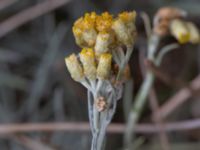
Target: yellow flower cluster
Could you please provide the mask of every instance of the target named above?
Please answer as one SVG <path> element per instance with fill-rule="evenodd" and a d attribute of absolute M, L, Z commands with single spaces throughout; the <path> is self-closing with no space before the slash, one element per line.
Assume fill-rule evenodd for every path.
<path fill-rule="evenodd" d="M 153 19 L 154 24 L 153 29 L 154 33 L 155 33 L 160 36 L 167 36 L 165 35 L 169 34 L 169 27 L 172 20 L 179 18 L 184 18 L 187 14 L 184 10 L 173 7 L 161 7 L 157 12 L 154 17 L 154 21 Z"/>
<path fill-rule="evenodd" d="M 114 72 L 111 67 L 112 63 L 112 50 L 117 47 L 123 45 L 128 46 L 132 45 L 135 39 L 135 35 L 136 31 L 135 25 L 136 11 L 130 12 L 123 12 L 119 14 L 115 19 L 113 16 L 107 12 L 105 12 L 100 15 L 96 14 L 95 12 L 87 13 L 76 21 L 75 22 L 72 29 L 77 44 L 82 47 L 82 51 L 79 53 L 79 57 L 73 54 L 65 59 L 66 65 L 73 79 L 80 82 L 86 79 L 92 81 L 96 79 L 106 80 L 111 78 L 111 69 L 113 73 Z"/>
<path fill-rule="evenodd" d="M 171 22 L 170 26 L 170 30 L 172 35 L 177 39 L 180 44 L 188 43 L 189 42 L 195 44 L 200 43 L 200 36 L 198 28 L 191 22 L 187 22 L 180 19 L 175 19 Z"/>
<path fill-rule="evenodd" d="M 81 47 L 93 48 L 95 51 L 97 55 L 99 55 L 103 53 L 108 52 L 110 48 L 120 44 L 126 45 L 130 45 L 134 42 L 136 30 L 135 25 L 136 11 L 131 11 L 133 12 L 124 12 L 119 14 L 117 18 L 113 18 L 113 16 L 107 12 L 102 13 L 101 15 L 98 15 L 94 12 L 90 13 L 86 13 L 83 17 L 79 18 L 74 24 L 73 29 L 73 33 L 77 44 Z"/>
<path fill-rule="evenodd" d="M 65 59 L 66 65 L 70 73 L 72 78 L 76 81 L 80 81 L 85 77 L 90 80 L 94 80 L 97 78 L 104 80 L 108 79 L 110 76 L 111 69 L 112 55 L 109 53 L 105 53 L 101 54 L 99 60 L 97 60 L 95 56 L 95 52 L 90 48 L 83 48 L 81 52 L 79 54 L 80 58 L 80 62 L 78 61 L 77 56 L 76 56 L 73 54 L 68 57 Z"/>

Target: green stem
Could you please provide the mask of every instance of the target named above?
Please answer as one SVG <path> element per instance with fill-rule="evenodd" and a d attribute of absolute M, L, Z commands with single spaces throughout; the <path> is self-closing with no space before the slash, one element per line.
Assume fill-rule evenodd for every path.
<path fill-rule="evenodd" d="M 129 120 L 128 119 L 128 116 L 131 109 L 132 99 L 133 99 L 134 83 L 133 78 L 129 79 L 129 80 L 125 82 L 123 94 L 123 98 L 122 100 L 123 104 L 123 108 L 125 121 Z"/>
<path fill-rule="evenodd" d="M 139 91 L 139 93 L 136 97 L 134 104 L 132 106 L 131 113 L 130 111 L 129 116 L 127 120 L 127 123 L 124 140 L 126 146 L 130 147 L 132 144 L 133 138 L 132 138 L 134 130 L 136 123 L 137 123 L 142 111 L 142 109 L 146 101 L 146 98 L 151 87 L 154 81 L 154 74 L 153 76 L 152 72 L 147 72 L 146 78 L 145 79 Z"/>
<path fill-rule="evenodd" d="M 119 70 L 116 78 L 116 81 L 120 81 L 121 77 L 121 75 L 122 75 L 125 68 L 128 63 L 129 60 L 133 51 L 133 47 L 135 46 L 132 45 L 127 45 L 127 49 L 124 60 L 123 60 L 119 66 Z"/>
<path fill-rule="evenodd" d="M 147 96 L 152 85 L 154 80 L 154 76 L 152 72 L 148 70 L 144 81 L 137 95 L 136 94 L 135 102 L 133 103 L 131 112 L 129 114 L 127 125 L 125 132 L 124 142 L 125 146 L 127 146 L 130 150 L 131 148 L 132 142 L 134 129 L 137 122 L 141 114 L 142 110 L 143 107 L 146 101 Z M 155 58 L 155 53 L 157 49 L 160 40 L 159 36 L 155 35 L 152 35 L 149 41 L 148 48 L 148 54 L 147 59 L 153 62 L 154 62 Z"/>
<path fill-rule="evenodd" d="M 132 106 L 132 109 L 130 113 L 128 118 L 127 127 L 125 133 L 125 144 L 129 149 L 133 140 L 133 134 L 135 126 L 139 119 L 143 108 L 147 98 L 149 92 L 154 81 L 155 76 L 154 75 L 150 70 L 147 70 L 147 73 L 142 85 L 137 95 L 136 96 L 135 101 Z M 165 54 L 176 48 L 178 48 L 179 45 L 175 43 L 171 44 L 168 45 L 162 48 L 157 57 L 155 57 L 155 53 L 157 49 L 159 42 L 160 38 L 158 36 L 154 35 L 152 35 L 148 45 L 148 57 L 147 55 L 148 60 L 152 61 L 155 65 L 160 66 L 162 60 Z"/>

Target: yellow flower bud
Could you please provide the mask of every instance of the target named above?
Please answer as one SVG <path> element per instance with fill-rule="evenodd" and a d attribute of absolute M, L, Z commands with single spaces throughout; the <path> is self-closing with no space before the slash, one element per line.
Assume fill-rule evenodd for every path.
<path fill-rule="evenodd" d="M 191 22 L 187 22 L 186 24 L 188 28 L 190 35 L 190 42 L 194 44 L 196 44 L 200 43 L 200 34 L 198 28 L 195 26 L 197 25 L 195 25 Z"/>
<path fill-rule="evenodd" d="M 97 38 L 95 46 L 95 51 L 97 55 L 108 52 L 111 46 L 114 41 L 114 34 L 111 32 L 100 32 L 97 36 Z"/>
<path fill-rule="evenodd" d="M 83 48 L 80 54 L 80 59 L 83 65 L 84 73 L 87 78 L 92 80 L 96 79 L 96 69 L 95 56 L 94 51 L 90 48 Z"/>
<path fill-rule="evenodd" d="M 81 30 L 83 30 L 80 25 L 82 24 L 83 20 L 82 16 L 81 18 L 80 18 L 75 22 L 73 27 L 72 28 L 73 33 L 75 38 L 76 43 L 80 46 L 84 44 L 84 40 L 82 35 L 83 31 Z"/>
<path fill-rule="evenodd" d="M 114 31 L 115 31 L 116 36 L 118 40 L 118 41 L 124 44 L 125 43 L 129 43 L 130 38 L 130 34 L 129 36 L 128 31 L 124 23 L 119 19 L 118 19 L 114 21 L 113 26 L 112 26 Z"/>
<path fill-rule="evenodd" d="M 185 23 L 186 22 L 181 21 L 183 20 L 177 19 L 175 19 L 171 22 L 170 26 L 170 30 L 172 35 L 177 39 L 180 44 L 183 44 L 189 42 L 190 38 L 190 33 Z"/>
<path fill-rule="evenodd" d="M 97 16 L 96 21 L 96 29 L 100 32 L 106 32 L 111 30 L 113 19 L 112 15 L 111 15 L 107 12 L 105 12 L 100 15 L 102 16 Z"/>
<path fill-rule="evenodd" d="M 99 61 L 99 63 L 97 69 L 97 77 L 104 80 L 109 78 L 110 73 L 111 69 L 112 55 L 109 53 L 103 53 L 105 54 L 101 54 Z"/>
<path fill-rule="evenodd" d="M 131 23 L 129 22 L 135 23 L 136 16 L 136 12 L 134 11 L 130 12 L 124 11 L 126 12 L 123 12 L 118 15 L 121 20 L 126 23 Z"/>
<path fill-rule="evenodd" d="M 81 81 L 83 78 L 84 77 L 83 70 L 75 54 L 70 55 L 69 57 L 65 58 L 65 62 L 68 69 L 70 73 L 72 78 L 76 81 Z"/>
<path fill-rule="evenodd" d="M 96 39 L 97 33 L 95 29 L 96 21 L 95 21 L 97 16 L 96 13 L 92 12 L 93 13 L 86 13 L 84 17 L 79 18 L 74 24 L 73 28 L 72 28 L 74 36 L 75 36 L 76 43 L 80 46 L 83 47 L 90 47 L 94 46 Z"/>
<path fill-rule="evenodd" d="M 116 34 L 118 41 L 122 43 L 123 44 L 128 45 L 132 45 L 134 41 L 135 37 L 136 28 L 135 26 L 135 22 L 136 12 L 134 11 L 132 12 L 124 12 L 120 14 L 119 14 L 118 18 L 114 21 L 112 27 Z"/>
<path fill-rule="evenodd" d="M 87 30 L 84 32 L 83 33 L 83 38 L 86 44 L 87 45 L 82 46 L 84 47 L 86 46 L 87 47 L 93 47 L 94 46 L 96 41 L 97 33 L 95 29 L 91 28 L 92 29 Z"/>

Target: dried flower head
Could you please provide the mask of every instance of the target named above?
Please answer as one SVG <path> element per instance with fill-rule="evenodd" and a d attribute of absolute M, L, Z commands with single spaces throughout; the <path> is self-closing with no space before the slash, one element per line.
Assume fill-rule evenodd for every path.
<path fill-rule="evenodd" d="M 194 24 L 191 22 L 186 22 L 186 25 L 189 31 L 190 35 L 190 40 L 189 40 L 191 43 L 196 44 L 200 43 L 200 34 L 198 29 L 195 24 Z"/>
<path fill-rule="evenodd" d="M 184 21 L 183 21 L 179 19 L 175 19 L 171 22 L 170 26 L 170 30 L 172 35 L 177 39 L 180 44 L 183 44 L 189 42 L 190 38 L 190 33 Z"/>
<path fill-rule="evenodd" d="M 108 79 L 111 71 L 111 67 L 112 55 L 109 53 L 105 53 L 100 55 L 99 63 L 97 69 L 97 77 L 103 80 L 104 80 Z"/>
<path fill-rule="evenodd" d="M 183 10 L 178 8 L 172 7 L 163 7 L 159 9 L 156 14 L 156 15 L 154 16 L 158 18 L 154 18 L 159 20 L 154 20 L 159 22 L 167 19 L 169 19 L 167 20 L 183 17 L 184 17 L 188 14 Z"/>
<path fill-rule="evenodd" d="M 126 11 L 121 13 L 117 16 L 122 20 L 122 21 L 126 23 L 131 23 L 129 22 L 134 23 L 135 23 L 136 16 L 136 12 L 135 11 L 129 12 Z"/>
<path fill-rule="evenodd" d="M 95 25 L 96 19 L 97 16 L 95 12 L 91 12 L 93 13 L 86 13 L 84 17 L 79 18 L 74 24 L 73 28 L 71 29 L 73 29 L 73 33 L 75 37 L 76 42 L 79 46 L 84 47 L 90 47 L 94 46 L 96 39 L 97 33 L 95 29 Z"/>
<path fill-rule="evenodd" d="M 153 31 L 160 36 L 164 36 L 168 34 L 169 34 L 169 28 L 170 24 L 173 19 L 181 18 L 186 16 L 186 12 L 180 9 L 173 7 L 163 7 L 159 9 L 154 18 L 154 26 Z"/>
<path fill-rule="evenodd" d="M 119 42 L 120 42 L 125 45 L 132 45 L 135 39 L 135 34 L 136 30 L 135 23 L 136 12 L 134 11 L 132 12 L 124 12 L 118 15 L 118 18 L 113 22 L 113 26 L 112 27 L 115 32 L 117 38 Z"/>
<path fill-rule="evenodd" d="M 80 59 L 83 65 L 84 73 L 87 78 L 92 80 L 96 79 L 96 66 L 95 59 L 95 55 L 94 51 L 90 48 L 83 48 L 80 54 L 78 55 L 80 55 Z"/>
<path fill-rule="evenodd" d="M 75 54 L 71 54 L 69 57 L 65 58 L 65 62 L 68 69 L 70 73 L 72 78 L 76 81 L 81 81 L 83 78 L 84 77 L 83 70 Z"/>

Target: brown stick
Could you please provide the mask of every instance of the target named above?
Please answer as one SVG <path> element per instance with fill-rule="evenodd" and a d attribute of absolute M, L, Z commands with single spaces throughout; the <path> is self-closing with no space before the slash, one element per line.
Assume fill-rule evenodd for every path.
<path fill-rule="evenodd" d="M 22 124 L 8 124 L 0 125 L 0 135 L 7 134 L 21 133 L 28 132 L 45 132 L 58 131 L 77 132 L 86 132 L 90 131 L 90 127 L 88 123 L 82 122 L 72 122 L 70 123 L 36 123 L 30 124 L 32 123 Z M 173 131 L 180 131 L 196 129 L 200 128 L 200 119 L 195 119 L 197 120 L 190 120 L 178 122 L 169 123 L 165 123 L 164 126 L 164 131 L 172 132 Z M 152 124 L 138 124 L 135 129 L 136 132 L 139 133 L 156 133 L 160 131 L 160 128 Z M 125 125 L 123 124 L 111 124 L 108 128 L 108 132 L 111 133 L 123 133 L 125 128 Z"/>
<path fill-rule="evenodd" d="M 38 140 L 36 140 L 27 136 L 23 135 L 10 135 L 6 137 L 5 135 L 4 138 L 10 138 L 8 139 L 13 140 L 18 143 L 22 145 L 28 149 L 31 150 L 55 150 L 55 149 L 44 143 Z"/>
<path fill-rule="evenodd" d="M 158 132 L 160 141 L 161 142 L 161 146 L 163 150 L 168 150 L 170 149 L 169 142 L 166 132 L 164 130 L 164 124 L 161 118 L 157 118 L 153 116 L 153 118 L 152 118 L 158 128 L 160 128 L 160 131 Z M 150 89 L 149 97 L 150 107 L 152 111 L 153 112 L 155 113 L 159 108 L 158 100 L 156 92 L 154 88 L 152 87 L 151 91 Z"/>
<path fill-rule="evenodd" d="M 200 75 L 195 78 L 195 79 L 190 82 L 188 86 L 186 86 L 178 91 L 175 95 L 168 99 L 165 104 L 162 105 L 154 115 L 159 118 L 164 118 L 166 117 L 171 113 L 179 106 L 182 104 L 191 97 L 195 94 L 198 94 L 198 92 L 200 89 Z"/>
<path fill-rule="evenodd" d="M 11 17 L 6 20 L 0 24 L 0 38 L 4 36 L 8 33 L 22 25 L 34 19 L 51 11 L 57 8 L 62 6 L 70 1 L 71 0 L 47 0 L 45 1 L 40 3 L 36 5 L 26 9 Z"/>
<path fill-rule="evenodd" d="M 146 67 L 152 71 L 156 77 L 166 84 L 167 85 L 172 87 L 176 87 L 178 88 L 182 87 L 186 85 L 187 84 L 181 81 L 170 77 L 171 76 L 166 75 L 166 73 L 162 72 L 159 67 L 158 67 L 150 61 L 148 60 L 146 60 L 145 63 Z"/>
<path fill-rule="evenodd" d="M 0 0 L 0 10 L 4 9 L 9 6 L 16 2 L 18 0 Z"/>

